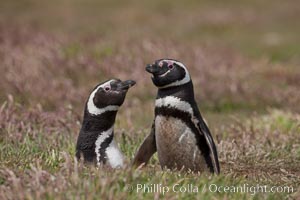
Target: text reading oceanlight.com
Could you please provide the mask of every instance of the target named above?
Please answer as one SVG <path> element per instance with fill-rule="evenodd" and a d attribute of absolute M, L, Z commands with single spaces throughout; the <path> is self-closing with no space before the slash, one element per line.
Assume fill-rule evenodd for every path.
<path fill-rule="evenodd" d="M 201 186 L 190 184 L 183 185 L 179 184 L 175 184 L 171 186 L 167 186 L 162 184 L 144 184 L 128 185 L 127 188 L 128 191 L 139 193 L 156 193 L 165 194 L 170 192 L 179 193 L 199 193 L 199 192 L 203 193 L 207 192 L 216 193 L 248 193 L 254 195 L 257 193 L 291 193 L 295 192 L 293 186 L 280 186 L 258 185 L 260 184 L 255 185 L 251 185 L 246 183 L 246 184 L 237 185 L 233 186 L 229 186 L 214 184 L 205 184 Z"/>

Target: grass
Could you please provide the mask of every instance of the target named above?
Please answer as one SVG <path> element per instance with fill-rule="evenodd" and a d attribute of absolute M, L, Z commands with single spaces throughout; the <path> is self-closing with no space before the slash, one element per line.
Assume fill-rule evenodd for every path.
<path fill-rule="evenodd" d="M 0 178 L 2 199 L 44 198 L 51 199 L 96 198 L 100 196 L 106 199 L 111 199 L 117 194 L 120 199 L 131 198 L 158 198 L 158 196 L 168 198 L 190 198 L 194 197 L 203 199 L 220 198 L 246 199 L 251 198 L 258 199 L 265 198 L 280 199 L 294 194 L 299 186 L 299 171 L 298 167 L 300 163 L 299 128 L 299 115 L 271 109 L 267 114 L 260 116 L 254 116 L 244 122 L 237 120 L 223 130 L 215 130 L 217 140 L 222 171 L 221 176 L 212 176 L 208 174 L 197 174 L 163 171 L 159 168 L 157 158 L 152 159 L 148 167 L 136 171 L 128 167 L 122 170 L 113 170 L 105 168 L 99 169 L 92 166 L 85 166 L 74 159 L 74 144 L 79 126 L 74 113 L 63 112 L 54 117 L 52 112 L 48 113 L 34 108 L 29 112 L 24 108 L 10 99 L 2 108 L 1 115 L 1 165 Z M 116 137 L 122 150 L 129 160 L 134 154 L 135 150 L 149 130 L 138 130 L 126 131 L 121 129 L 120 116 L 118 119 Z M 252 188 L 250 192 L 227 193 L 213 192 L 215 185 L 235 187 L 256 186 L 257 184 L 271 186 L 289 187 L 294 192 L 270 193 L 258 193 Z M 152 185 L 159 184 L 165 188 L 169 188 L 170 192 L 162 193 L 146 192 L 136 189 L 142 184 Z M 190 192 L 177 192 L 182 187 Z M 175 192 L 172 190 L 175 184 Z"/>
<path fill-rule="evenodd" d="M 293 1 L 230 1 L 225 3 L 208 1 L 190 1 L 186 4 L 179 1 L 80 1 L 40 2 L 32 0 L 23 0 L 16 2 L 2 0 L 0 8 L 0 114 L 0 199 L 135 199 L 139 198 L 152 199 L 289 199 L 299 198 L 300 175 L 300 111 L 299 52 L 298 4 Z M 156 90 L 144 69 L 144 65 L 162 57 L 177 58 L 185 63 L 192 75 L 196 97 L 201 111 L 208 123 L 217 144 L 222 172 L 220 176 L 176 172 L 161 170 L 156 154 L 147 167 L 136 171 L 129 167 L 119 170 L 86 166 L 74 160 L 75 144 L 81 123 L 84 103 L 90 91 L 97 83 L 112 77 L 136 79 L 137 84 L 129 93 L 117 116 L 115 131 L 116 140 L 127 158 L 128 165 L 142 140 L 148 134 L 153 116 L 153 109 Z M 254 191 L 257 185 L 270 187 L 275 186 L 294 190 L 271 193 Z M 150 188 L 158 184 L 164 189 L 169 188 L 169 193 L 143 192 L 137 188 L 144 184 Z M 231 192 L 215 192 L 209 191 L 216 185 L 223 187 L 230 186 Z M 247 192 L 234 192 L 232 186 L 244 187 L 252 188 Z M 191 191 L 175 192 L 181 187 Z M 173 191 L 172 187 L 177 184 L 181 186 Z"/>

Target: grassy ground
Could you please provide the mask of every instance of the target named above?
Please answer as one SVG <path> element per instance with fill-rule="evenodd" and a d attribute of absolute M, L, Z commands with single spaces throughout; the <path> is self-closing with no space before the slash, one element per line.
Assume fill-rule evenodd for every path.
<path fill-rule="evenodd" d="M 0 199 L 112 199 L 143 198 L 191 199 L 268 199 L 299 198 L 300 174 L 300 92 L 300 47 L 298 22 L 300 7 L 296 1 L 227 1 L 223 3 L 218 1 L 147 1 L 79 1 L 46 1 L 21 0 L 17 2 L 1 1 L 0 8 Z M 222 174 L 217 176 L 161 171 L 156 155 L 147 167 L 137 171 L 127 168 L 123 170 L 99 169 L 74 161 L 75 144 L 80 127 L 84 103 L 90 91 L 98 83 L 111 77 L 132 78 L 138 82 L 129 92 L 124 104 L 118 113 L 115 134 L 117 140 L 129 163 L 144 137 L 148 134 L 153 116 L 153 109 L 156 90 L 152 84 L 149 76 L 144 70 L 145 64 L 164 57 L 176 58 L 184 62 L 191 72 L 200 109 L 207 120 L 218 147 Z M 247 185 L 249 192 L 213 192 L 214 185 L 241 187 Z M 138 191 L 139 184 L 146 184 L 150 187 L 160 183 L 162 189 L 171 189 L 166 194 Z M 267 185 L 267 189 L 277 185 L 286 192 L 255 192 L 252 186 Z M 179 193 L 176 184 L 190 190 Z"/>

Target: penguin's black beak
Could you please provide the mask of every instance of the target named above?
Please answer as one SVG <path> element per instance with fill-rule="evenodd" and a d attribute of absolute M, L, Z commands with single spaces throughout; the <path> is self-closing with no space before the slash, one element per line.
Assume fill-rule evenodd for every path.
<path fill-rule="evenodd" d="M 132 80 L 128 80 L 118 83 L 117 88 L 119 90 L 128 90 L 128 89 L 136 84 L 136 82 Z"/>
<path fill-rule="evenodd" d="M 146 71 L 154 75 L 159 73 L 159 67 L 157 67 L 157 66 L 152 64 L 148 64 L 145 69 Z"/>

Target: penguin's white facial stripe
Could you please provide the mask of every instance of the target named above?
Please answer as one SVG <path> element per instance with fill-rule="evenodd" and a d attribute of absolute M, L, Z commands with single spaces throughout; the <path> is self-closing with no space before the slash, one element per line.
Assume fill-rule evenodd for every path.
<path fill-rule="evenodd" d="M 112 168 L 118 168 L 123 167 L 124 163 L 123 164 L 124 157 L 117 145 L 113 140 L 107 148 L 106 151 L 107 159 L 109 163 Z"/>
<path fill-rule="evenodd" d="M 99 86 L 98 89 L 101 88 L 104 90 L 102 91 L 116 93 L 120 93 L 120 91 L 112 89 L 111 84 L 111 82 L 115 81 L 117 81 L 113 79 Z"/>
<path fill-rule="evenodd" d="M 108 81 L 110 82 L 107 82 L 101 85 L 99 85 L 101 86 L 97 89 L 102 88 L 105 90 L 103 91 L 107 91 L 111 90 L 111 85 L 109 84 L 113 81 Z"/>
<path fill-rule="evenodd" d="M 193 110 L 190 104 L 187 102 L 180 100 L 181 99 L 173 96 L 167 96 L 167 97 L 156 99 L 155 106 L 158 107 L 164 107 L 162 106 L 174 108 L 184 112 L 188 112 L 191 116 L 194 116 Z"/>
<path fill-rule="evenodd" d="M 118 111 L 119 107 L 119 106 L 114 105 L 112 106 L 108 106 L 100 109 L 95 106 L 94 103 L 92 103 L 88 102 L 88 112 L 93 115 L 100 115 L 106 112 L 111 111 Z"/>
<path fill-rule="evenodd" d="M 95 143 L 95 151 L 97 160 L 97 164 L 100 165 L 100 155 L 101 157 L 100 152 L 101 145 L 105 140 L 106 138 L 110 137 L 113 133 L 113 127 L 111 127 L 111 128 L 101 133 L 98 137 Z"/>
<path fill-rule="evenodd" d="M 180 62 L 172 60 L 162 60 L 168 63 L 168 66 L 170 62 L 179 66 L 185 70 L 185 77 L 183 79 L 179 80 L 178 80 L 167 85 L 165 85 L 158 88 L 166 88 L 176 86 L 182 85 L 188 83 L 191 79 L 188 71 L 186 67 Z M 164 76 L 172 70 L 168 70 L 165 74 L 163 74 Z"/>
<path fill-rule="evenodd" d="M 108 111 L 116 111 L 120 108 L 118 107 L 120 106 L 112 105 L 102 108 L 97 108 L 93 100 L 97 91 L 101 88 L 104 88 L 105 91 L 105 88 L 109 88 L 111 87 L 110 84 L 112 81 L 116 81 L 114 79 L 106 82 L 101 85 L 100 85 L 92 92 L 88 100 L 87 107 L 88 112 L 93 115 L 99 115 L 104 113 Z"/>
<path fill-rule="evenodd" d="M 102 88 L 105 92 L 110 92 L 119 93 L 119 91 L 111 90 L 112 89 L 111 86 L 111 82 L 115 81 L 117 80 L 113 79 L 109 81 L 108 81 L 97 87 L 96 91 L 97 93 L 98 89 Z"/>

